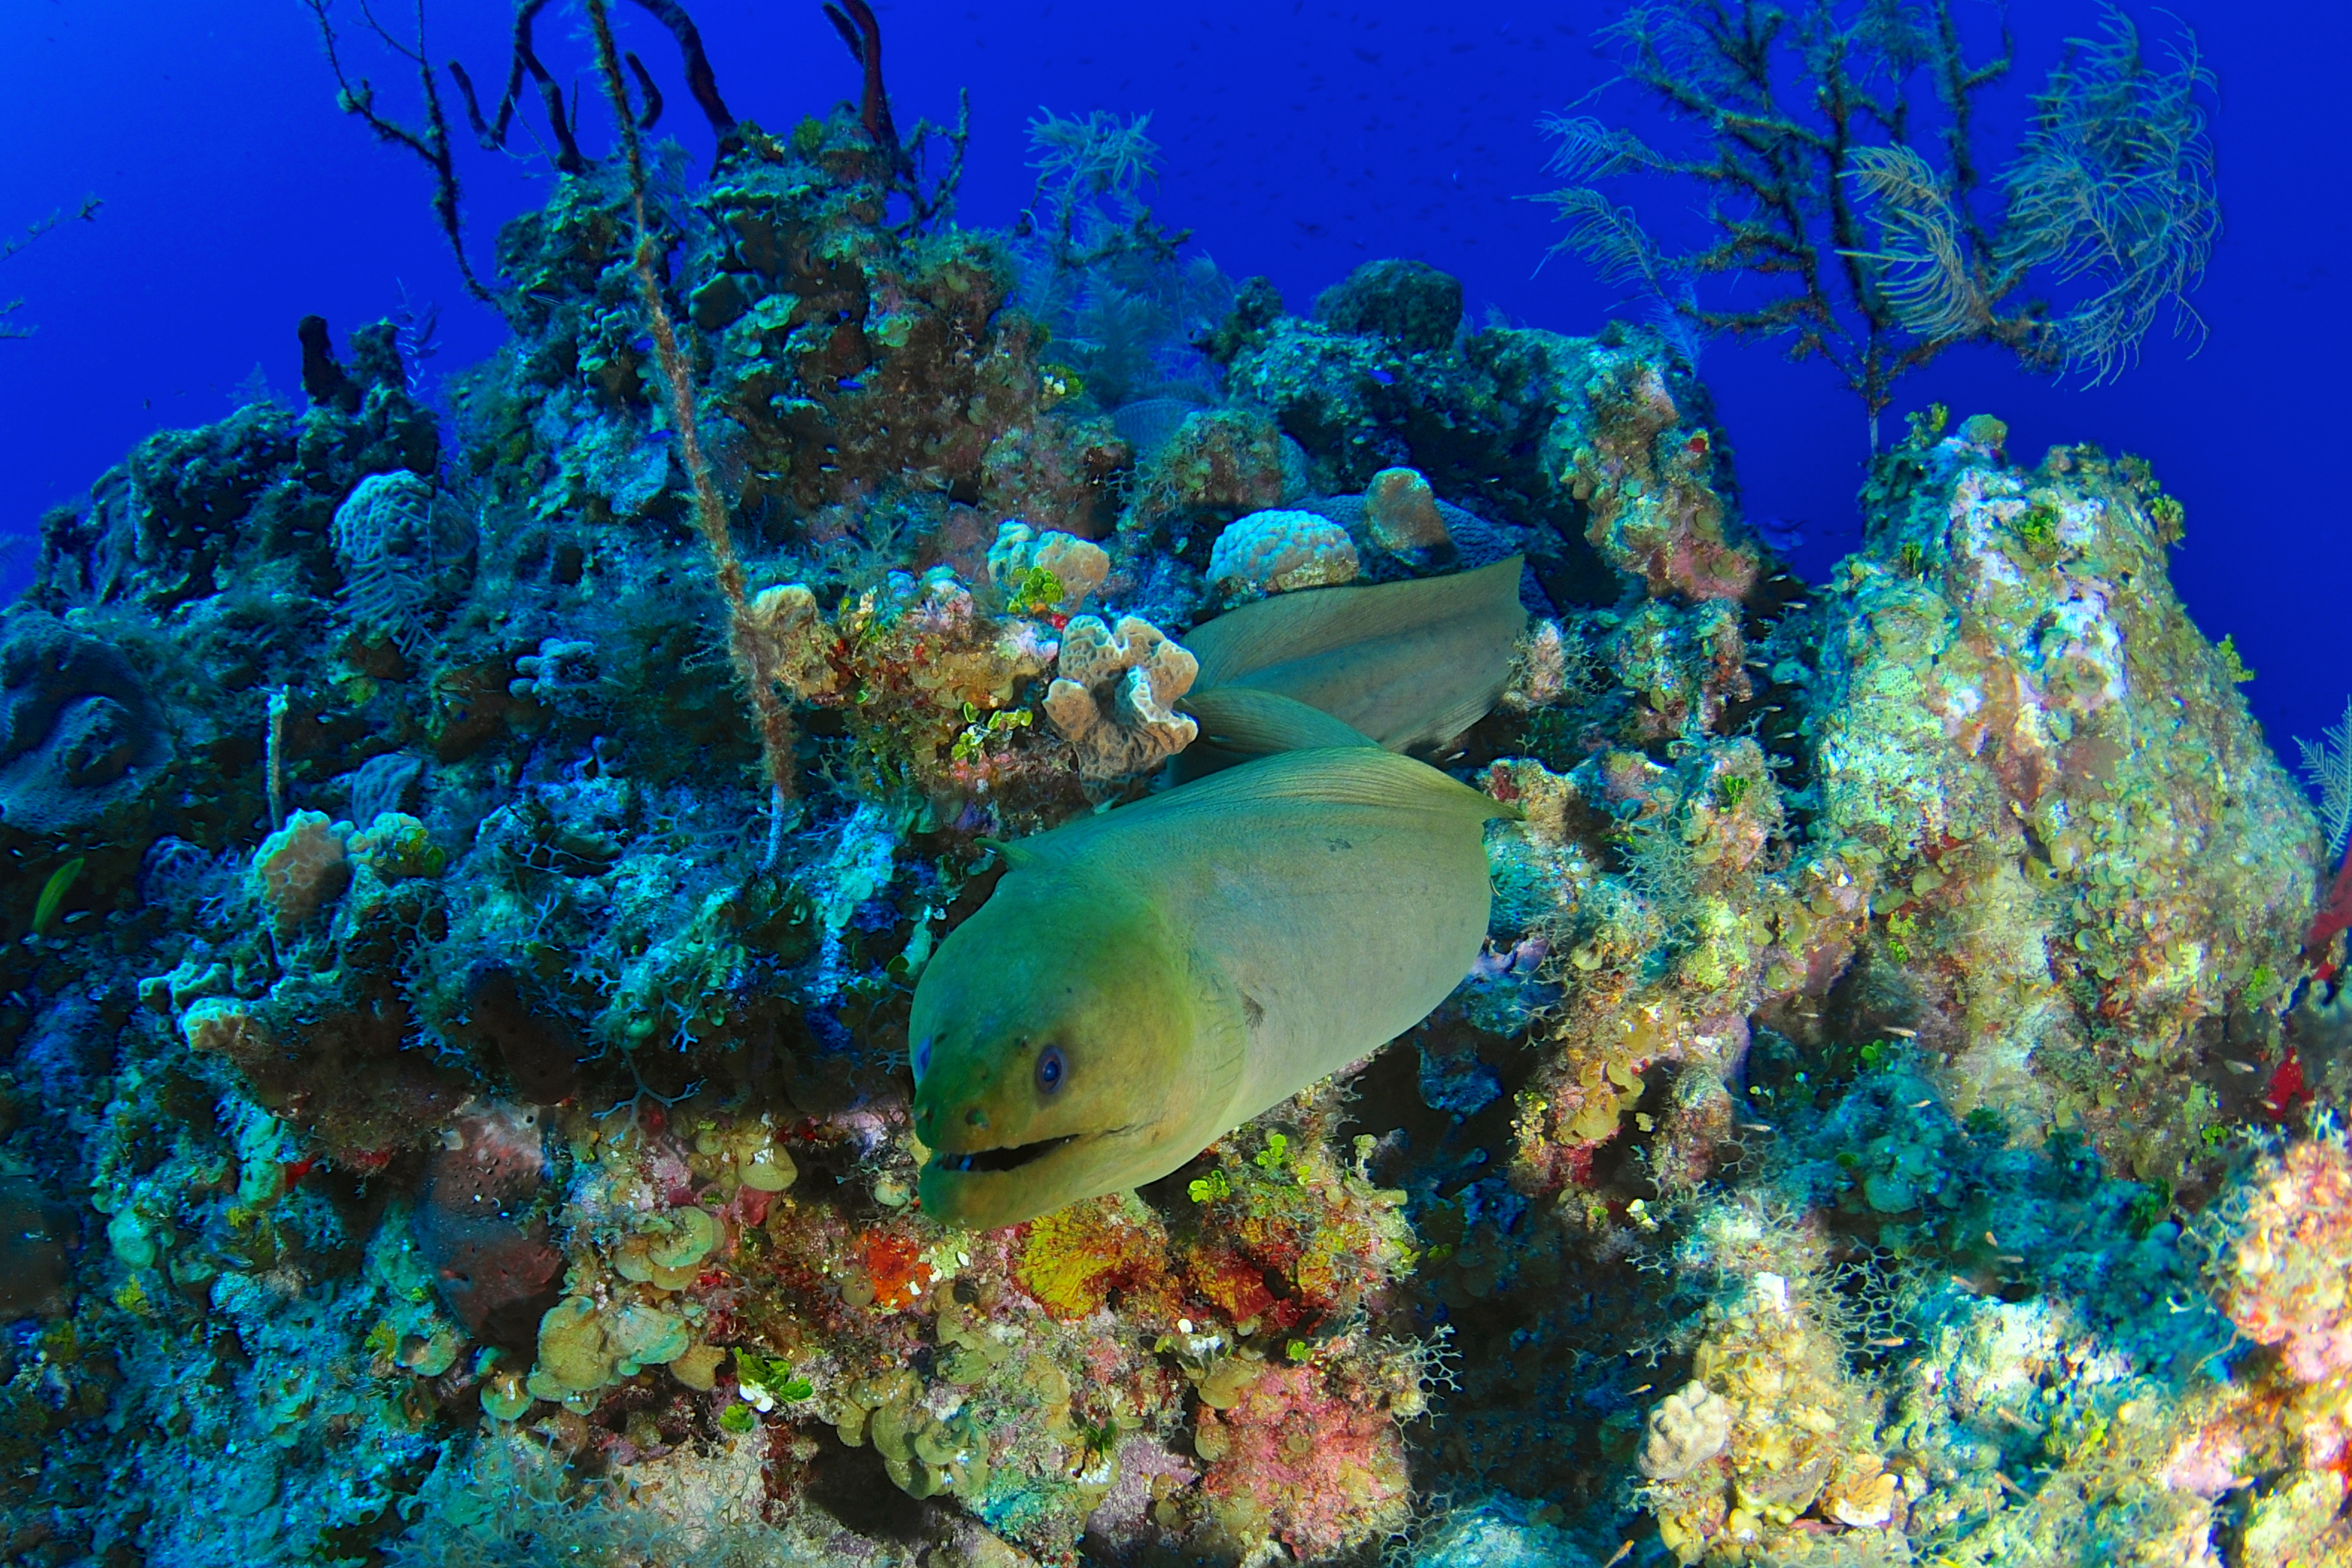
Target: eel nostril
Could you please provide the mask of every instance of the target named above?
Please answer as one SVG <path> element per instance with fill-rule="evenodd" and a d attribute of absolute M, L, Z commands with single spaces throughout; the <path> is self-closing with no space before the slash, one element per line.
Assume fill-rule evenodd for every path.
<path fill-rule="evenodd" d="M 969 1125 L 977 1128 L 985 1128 L 988 1124 L 988 1119 L 985 1112 L 982 1109 L 974 1108 L 967 1111 L 965 1120 Z"/>

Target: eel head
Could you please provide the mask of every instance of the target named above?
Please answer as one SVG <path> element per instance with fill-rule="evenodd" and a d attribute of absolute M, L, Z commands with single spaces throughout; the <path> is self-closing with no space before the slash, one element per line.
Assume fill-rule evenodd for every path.
<path fill-rule="evenodd" d="M 1097 896 L 1073 900 L 1039 872 L 1015 872 L 1005 877 L 987 904 L 948 937 L 921 974 L 909 1019 L 910 1055 L 915 1074 L 914 1130 L 929 1154 L 919 1181 L 923 1209 L 940 1220 L 980 1230 L 1013 1226 L 1088 1197 L 1133 1187 L 1175 1171 L 1219 1132 L 1238 1062 L 1208 1059 L 1234 1054 L 1226 1031 L 1207 1027 L 1185 952 L 1153 910 L 1140 901 Z"/>

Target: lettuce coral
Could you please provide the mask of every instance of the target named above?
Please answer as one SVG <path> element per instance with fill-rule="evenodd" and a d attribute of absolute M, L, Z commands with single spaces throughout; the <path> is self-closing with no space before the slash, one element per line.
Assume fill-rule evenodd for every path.
<path fill-rule="evenodd" d="M 1054 679 L 1040 706 L 1076 752 L 1079 772 L 1088 778 L 1113 778 L 1145 773 L 1189 745 L 1198 735 L 1198 721 L 1176 710 L 1176 701 L 1191 689 L 1199 667 L 1191 653 L 1140 617 L 1122 616 L 1114 627 L 1093 616 L 1081 616 L 1065 627 Z"/>

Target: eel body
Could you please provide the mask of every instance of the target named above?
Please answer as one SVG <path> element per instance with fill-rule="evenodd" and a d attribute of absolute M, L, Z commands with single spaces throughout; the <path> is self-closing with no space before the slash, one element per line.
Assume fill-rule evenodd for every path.
<path fill-rule="evenodd" d="M 1518 595 L 1524 559 L 1516 556 L 1468 573 L 1370 586 L 1345 586 L 1285 594 L 1249 605 L 1191 629 L 1181 639 L 1199 662 L 1199 673 L 1184 704 L 1202 722 L 1204 740 L 1178 758 L 1180 774 L 1194 777 L 1244 756 L 1349 742 L 1349 734 L 1392 751 L 1421 751 L 1450 742 L 1486 714 L 1504 688 L 1527 614 Z"/>
<path fill-rule="evenodd" d="M 986 903 L 942 942 L 919 980 L 910 1019 L 917 1136 L 930 1152 L 919 1184 L 926 1211 L 977 1229 L 1010 1226 L 1089 1196 L 1135 1186 L 1174 1172 L 1220 1135 L 1411 1028 L 1448 995 L 1471 967 L 1486 933 L 1490 896 L 1481 825 L 1507 809 L 1421 762 L 1361 743 L 1272 755 L 1009 847 L 1009 868 Z"/>

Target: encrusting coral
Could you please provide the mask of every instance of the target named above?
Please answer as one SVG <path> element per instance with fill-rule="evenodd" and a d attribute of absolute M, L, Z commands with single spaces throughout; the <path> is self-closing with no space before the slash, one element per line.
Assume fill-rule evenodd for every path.
<path fill-rule="evenodd" d="M 988 574 L 1010 607 L 1074 616 L 1102 585 L 1110 569 L 1110 557 L 1100 547 L 1066 533 L 1048 531 L 1041 536 L 1023 523 L 1009 521 L 1002 524 L 987 555 Z"/>
<path fill-rule="evenodd" d="M 350 874 L 345 839 L 334 831 L 324 813 L 300 810 L 258 848 L 252 871 L 261 900 L 278 936 L 289 936 L 345 889 Z"/>
<path fill-rule="evenodd" d="M 2261 1163 L 2242 1195 L 2219 1272 L 2221 1309 L 2244 1334 L 2260 1344 L 2277 1347 L 2284 1367 L 2298 1382 L 2317 1383 L 2352 1373 L 2352 1281 L 2340 1261 L 2346 1229 L 2352 1225 L 2352 1162 L 2340 1137 L 2304 1141 Z"/>

